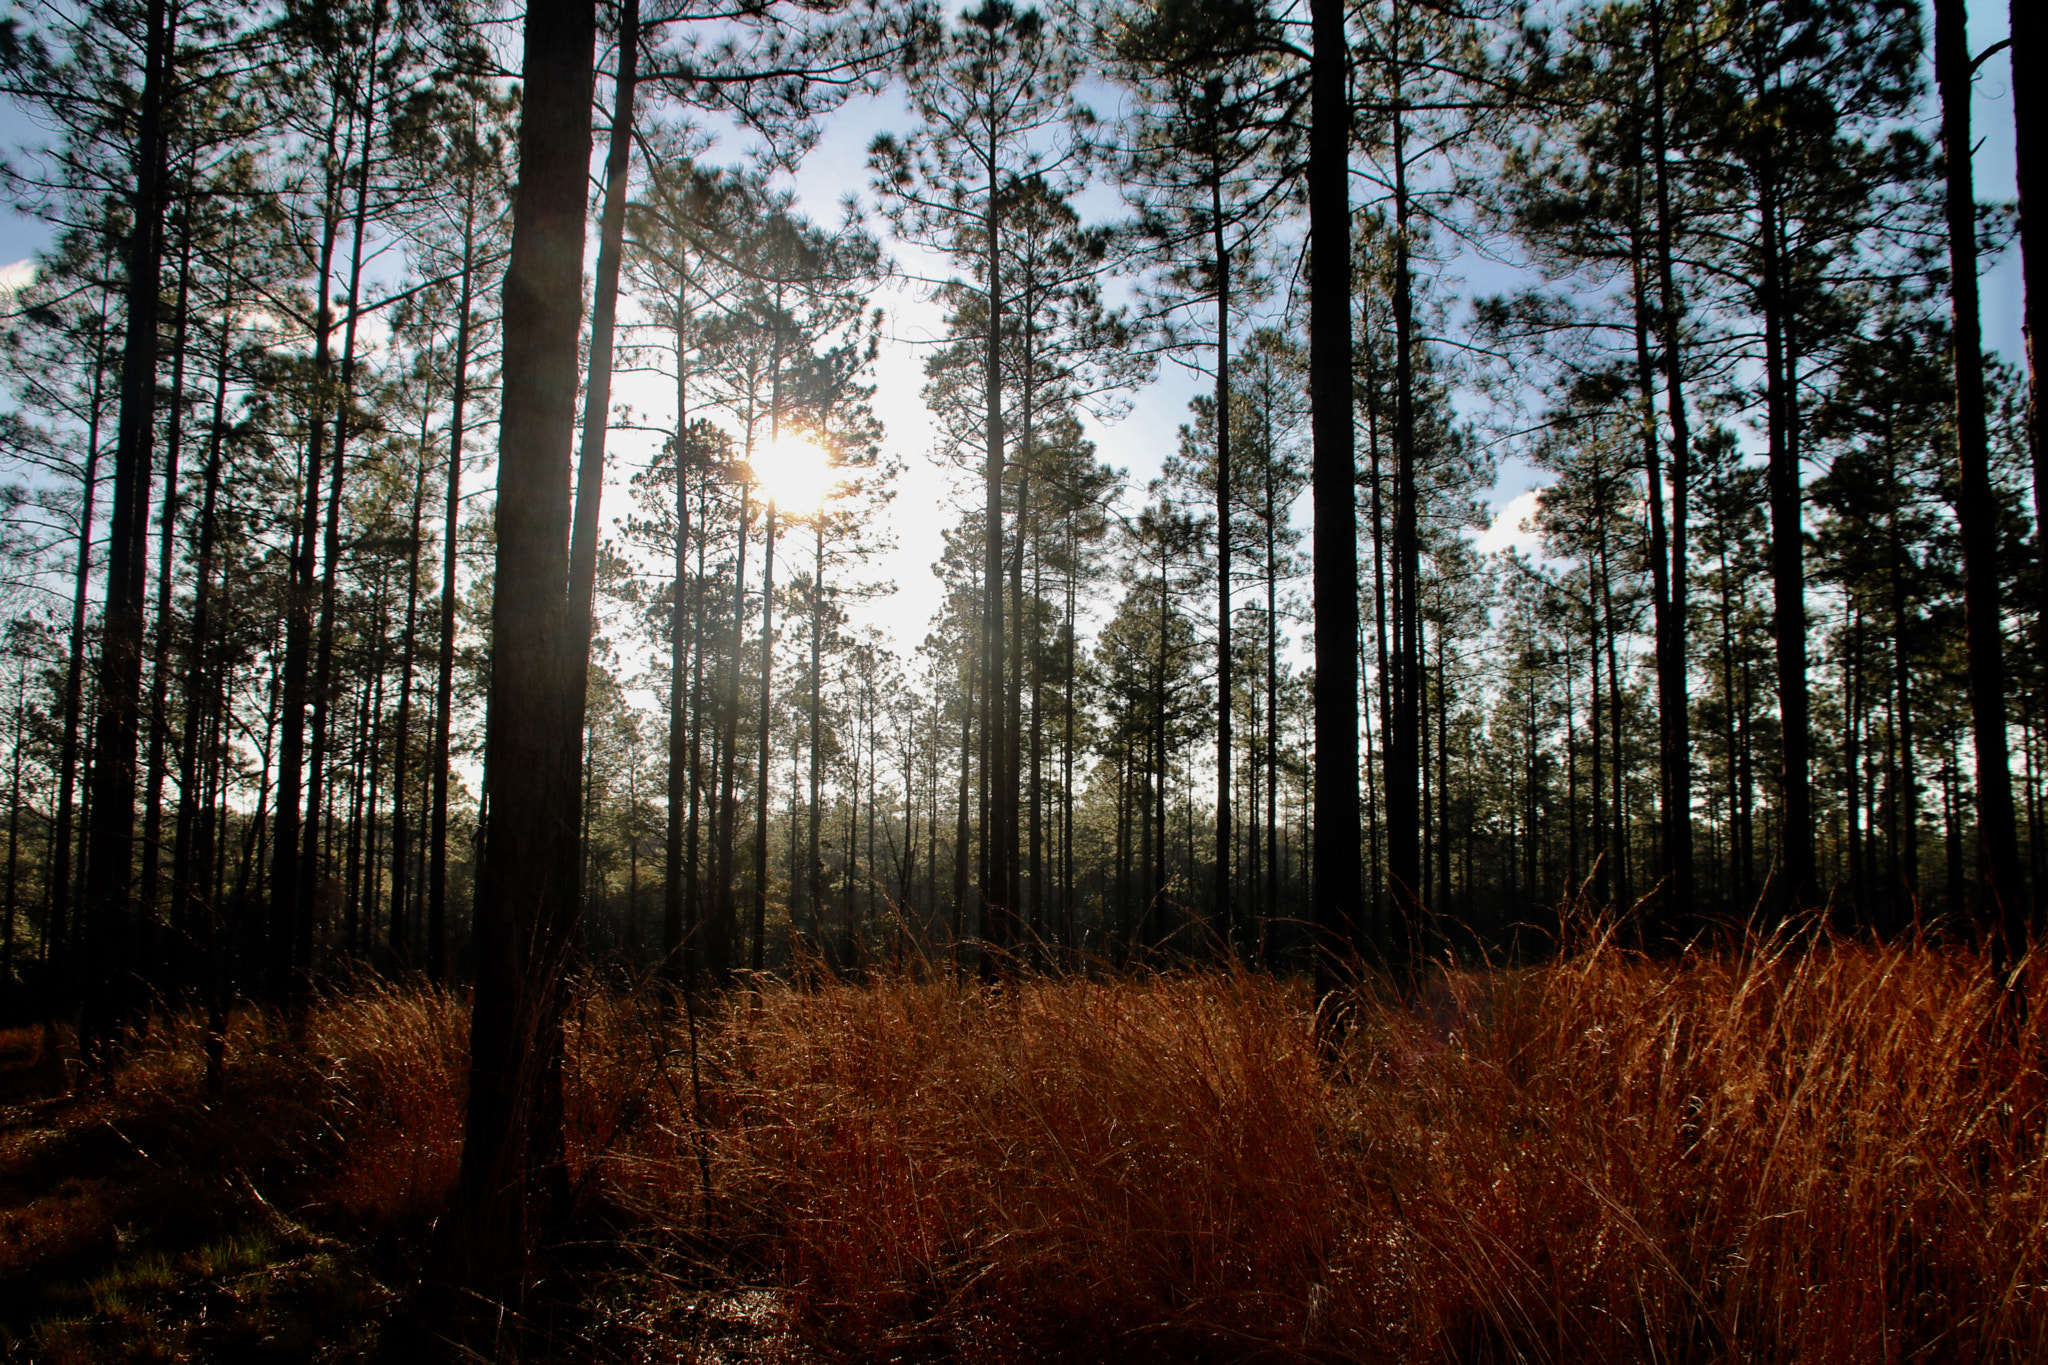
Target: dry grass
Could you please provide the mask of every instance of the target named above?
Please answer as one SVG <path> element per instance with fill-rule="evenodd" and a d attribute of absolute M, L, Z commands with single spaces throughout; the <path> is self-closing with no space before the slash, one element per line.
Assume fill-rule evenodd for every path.
<path fill-rule="evenodd" d="M 0 1107 L 0 1358 L 57 1361 L 226 1359 L 315 1361 L 361 1358 L 398 1296 L 378 1278 L 387 1245 L 414 1241 L 448 1197 L 459 1149 L 459 1082 L 466 1059 L 466 1020 L 453 999 L 432 993 L 376 990 L 323 1001 L 297 1035 L 256 1014 L 236 1018 L 230 1031 L 227 1084 L 217 1096 L 206 1089 L 203 1037 L 190 1020 L 176 1019 L 134 1041 L 120 1070 L 66 1093 Z"/>
<path fill-rule="evenodd" d="M 1265 979 L 1194 976 L 1133 984 L 1024 984 L 996 994 L 916 985 L 768 996 L 755 1019 L 726 1026 L 737 1110 L 720 1135 L 721 1179 L 767 1241 L 804 1311 L 859 1355 L 935 1344 L 968 1357 L 1295 1356 L 1381 1360 L 1835 1360 L 2048 1358 L 2048 1184 L 2043 1165 L 2043 1034 L 1968 953 L 1777 942 L 1670 965 L 1603 948 L 1537 970 L 1439 979 L 1419 1007 L 1365 1005 L 1327 1082 L 1300 992 Z"/>
<path fill-rule="evenodd" d="M 649 997 L 587 990 L 570 1022 L 569 1148 L 584 1230 L 659 1249 L 632 1290 L 605 1290 L 639 1337 L 612 1337 L 617 1354 L 675 1355 L 682 1314 L 646 1310 L 657 1285 L 703 1287 L 706 1247 L 727 1283 L 766 1286 L 815 1349 L 844 1358 L 1695 1361 L 2048 1359 L 2048 1176 L 2043 1170 L 2044 1030 L 1965 950 L 1778 941 L 1671 964 L 1598 946 L 1549 966 L 1487 975 L 1440 975 L 1418 1003 L 1362 1002 L 1333 1065 L 1319 1058 L 1304 991 L 1263 977 L 1207 973 L 1128 981 L 1024 981 L 997 988 L 903 980 L 733 995 L 695 1031 Z M 463 1018 L 447 997 L 376 990 L 324 1002 L 298 1044 L 245 1021 L 233 1045 L 228 1097 L 204 1109 L 196 1038 L 160 1034 L 104 1092 L 75 1102 L 41 1139 L 17 1123 L 0 1152 L 1 1229 L 33 1212 L 59 1140 L 114 1128 L 151 1163 L 129 1158 L 131 1184 L 152 1172 L 267 1194 L 278 1226 L 363 1243 L 422 1226 L 446 1200 L 458 1158 Z M 55 1215 L 0 1237 L 0 1270 L 80 1254 Z M 125 1185 L 76 1178 L 75 1224 L 121 1220 Z"/>

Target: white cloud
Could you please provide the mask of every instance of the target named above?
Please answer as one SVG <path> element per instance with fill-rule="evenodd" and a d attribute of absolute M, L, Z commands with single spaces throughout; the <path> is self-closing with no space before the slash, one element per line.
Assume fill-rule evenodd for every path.
<path fill-rule="evenodd" d="M 0 293 L 9 293 L 25 287 L 34 281 L 36 273 L 35 264 L 32 259 L 23 259 L 4 266 L 0 266 Z"/>
<path fill-rule="evenodd" d="M 1533 529 L 1533 521 L 1538 509 L 1538 500 L 1543 489 L 1531 488 L 1520 492 L 1497 511 L 1491 525 L 1474 539 L 1475 548 L 1482 553 L 1494 553 L 1512 546 L 1531 556 L 1541 555 L 1541 535 Z"/>

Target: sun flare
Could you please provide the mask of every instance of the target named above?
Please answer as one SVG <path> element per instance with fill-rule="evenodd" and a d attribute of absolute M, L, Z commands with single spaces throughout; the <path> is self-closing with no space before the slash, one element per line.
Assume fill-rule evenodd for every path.
<path fill-rule="evenodd" d="M 788 514 L 801 515 L 818 509 L 842 480 L 842 472 L 832 465 L 828 453 L 814 442 L 798 436 L 785 436 L 776 440 L 754 464 L 755 473 L 763 488 L 779 509 Z"/>

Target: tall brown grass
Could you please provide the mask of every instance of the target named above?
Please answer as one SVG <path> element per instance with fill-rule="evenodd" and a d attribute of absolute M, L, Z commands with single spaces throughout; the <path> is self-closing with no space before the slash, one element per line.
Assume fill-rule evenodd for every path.
<path fill-rule="evenodd" d="M 605 1225 L 643 1245 L 715 1249 L 731 1282 L 771 1285 L 810 1341 L 843 1357 L 1684 1361 L 2048 1360 L 2048 1172 L 2044 1172 L 2044 1027 L 1972 952 L 1782 938 L 1668 963 L 1598 944 L 1546 967 L 1439 975 L 1414 999 L 1366 994 L 1335 1058 L 1320 1054 L 1306 991 L 1284 980 L 1214 972 L 1113 980 L 1023 980 L 995 987 L 904 979 L 733 994 L 697 1025 L 652 995 L 586 990 L 571 1021 L 568 1108 L 572 1187 Z M 457 1003 L 440 995 L 378 990 L 326 1001 L 297 1048 L 255 1029 L 236 1043 L 231 1104 L 290 1128 L 300 1143 L 299 1216 L 364 1231 L 432 1216 L 451 1188 L 459 1151 L 463 1025 Z M 133 1065 L 135 1095 L 197 1094 L 197 1040 L 170 1036 Z"/>
<path fill-rule="evenodd" d="M 1027 983 L 992 992 L 907 983 L 766 996 L 756 1015 L 726 1024 L 732 1113 L 719 1136 L 721 1178 L 811 1318 L 860 1355 L 927 1346 L 984 1358 L 1300 1356 L 1378 1360 L 1845 1360 L 2048 1359 L 2048 1178 L 2043 1169 L 2043 1029 L 1970 953 L 1784 939 L 1666 964 L 1600 946 L 1544 968 L 1438 978 L 1419 1003 L 1375 998 L 1361 1007 L 1336 1067 L 1320 1066 L 1306 997 L 1295 987 L 1256 977 L 1193 975 L 1133 983 Z"/>

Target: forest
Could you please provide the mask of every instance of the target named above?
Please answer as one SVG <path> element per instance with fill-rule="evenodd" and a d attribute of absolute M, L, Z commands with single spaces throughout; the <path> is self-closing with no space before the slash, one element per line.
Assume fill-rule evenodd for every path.
<path fill-rule="evenodd" d="M 2038 12 L 1944 0 L 992 0 L 528 0 L 21 0 L 0 23 L 1 183 L 42 246 L 0 273 L 0 877 L 0 1352 L 7 1360 L 408 1358 L 428 1338 L 467 1358 L 1479 1359 L 2021 1359 L 2048 1346 L 2047 1049 L 2030 949 L 2048 876 L 2048 447 L 2033 343 L 2048 263 L 2022 209 L 2039 171 Z M 1978 184 L 1987 133 L 2013 150 L 2015 199 Z M 1986 336 L 2016 288 L 2025 352 Z"/>

